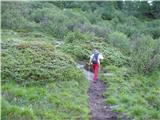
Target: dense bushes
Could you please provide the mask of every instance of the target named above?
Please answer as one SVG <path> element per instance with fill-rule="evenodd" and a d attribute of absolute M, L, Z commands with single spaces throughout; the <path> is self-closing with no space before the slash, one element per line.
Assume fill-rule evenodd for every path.
<path fill-rule="evenodd" d="M 114 46 L 126 51 L 127 53 L 129 49 L 129 40 L 125 34 L 118 32 L 114 32 L 109 35 L 109 39 L 108 42 Z"/>
<path fill-rule="evenodd" d="M 23 17 L 25 16 L 22 16 L 22 12 L 21 9 L 23 8 L 16 6 L 18 5 L 22 5 L 24 8 L 24 5 L 19 2 L 20 3 L 15 2 L 17 3 L 13 3 L 9 2 L 11 3 L 1 3 L 3 4 L 2 10 L 2 19 L 3 17 L 2 22 L 2 27 L 6 27 L 12 29 L 25 28 L 27 24 L 27 20 Z M 5 6 L 5 9 L 3 9 L 4 8 Z"/>
<path fill-rule="evenodd" d="M 54 52 L 54 47 L 49 44 L 36 42 L 22 42 L 15 44 L 11 42 L 7 43 L 5 42 L 7 41 L 2 41 L 6 43 L 5 44 L 3 42 L 2 51 L 2 79 L 4 82 L 11 81 L 9 82 L 14 81 L 18 83 L 24 83 L 28 84 L 32 83 L 41 82 L 45 83 L 48 81 L 65 81 L 74 80 L 72 79 L 80 80 L 81 78 L 79 73 L 81 72 L 76 69 L 75 68 L 74 63 L 72 59 L 66 55 L 63 54 L 59 52 Z M 70 73 L 72 74 L 67 74 Z"/>
<path fill-rule="evenodd" d="M 38 31 L 42 31 L 46 33 L 48 33 L 58 38 L 62 38 L 66 35 L 68 31 L 73 31 L 82 28 L 84 23 L 90 24 L 89 23 L 88 19 L 86 19 L 86 17 L 80 13 L 72 11 L 73 10 L 62 10 L 52 4 L 47 3 L 47 2 L 43 4 L 44 5 L 38 3 L 36 4 L 35 2 L 27 3 L 18 3 L 16 6 L 16 3 L 5 3 L 5 1 L 2 5 L 6 7 L 2 7 L 2 26 L 3 28 L 20 29 L 27 29 L 31 31 L 35 29 Z M 18 6 L 19 4 L 23 6 L 24 10 L 22 10 L 22 8 Z M 9 10 L 12 9 L 12 11 Z"/>
<path fill-rule="evenodd" d="M 85 15 L 92 25 L 93 24 L 94 24 L 100 21 L 102 21 L 102 18 L 101 20 L 100 15 L 96 15 L 96 16 L 91 12 L 89 12 L 86 14 Z"/>
<path fill-rule="evenodd" d="M 153 20 L 155 21 L 148 22 L 143 30 L 144 33 L 148 33 L 155 39 L 160 38 L 160 31 L 159 33 L 160 29 L 160 20 Z"/>
<path fill-rule="evenodd" d="M 88 60 L 89 58 L 90 53 L 91 55 L 91 50 L 87 49 L 87 46 L 83 44 L 79 43 L 67 43 L 69 44 L 65 44 L 60 47 L 61 51 L 62 51 L 70 55 L 76 60 Z"/>
<path fill-rule="evenodd" d="M 87 90 L 88 88 L 88 81 L 84 77 L 78 68 L 76 68 L 75 63 L 72 58 L 65 54 L 57 50 L 52 44 L 51 38 L 40 32 L 34 32 L 34 33 L 22 31 L 18 33 L 14 31 L 3 30 L 2 35 L 2 58 L 1 56 L 2 64 L 2 72 L 1 70 L 2 78 L 2 107 L 2 113 L 1 118 L 5 120 L 11 119 L 14 120 L 24 120 L 55 119 L 59 120 L 68 119 L 89 119 L 88 116 L 89 111 L 88 104 Z"/>
<path fill-rule="evenodd" d="M 67 29 L 65 25 L 64 26 L 64 21 L 68 19 L 64 14 L 63 16 L 63 12 L 61 12 L 58 8 L 54 7 L 51 9 L 52 8 L 48 8 L 38 9 L 31 14 L 31 18 L 37 23 L 41 25 L 41 29 L 40 30 L 48 33 L 53 35 L 54 36 L 59 38 L 63 38 L 67 31 Z"/>
<path fill-rule="evenodd" d="M 114 16 L 115 9 L 114 6 L 114 2 L 110 1 L 111 2 L 103 2 L 105 3 L 101 2 L 100 5 L 102 7 L 98 7 L 100 8 L 96 10 L 95 13 L 96 13 L 101 16 L 102 19 L 105 20 L 112 20 Z"/>
<path fill-rule="evenodd" d="M 109 77 L 104 75 L 102 79 L 107 81 L 108 85 L 106 104 L 116 105 L 115 110 L 119 112 L 126 112 L 128 116 L 135 117 L 135 119 L 159 119 L 159 82 L 160 56 L 160 38 L 159 20 L 154 19 L 159 17 L 158 10 L 159 7 L 152 1 L 153 5 L 151 6 L 146 2 L 136 2 L 116 1 L 108 2 L 104 1 L 92 2 L 65 2 L 2 2 L 2 28 L 14 30 L 7 32 L 7 29 L 2 36 L 2 71 L 2 119 L 55 119 L 59 120 L 68 119 L 88 119 L 87 88 L 87 80 L 83 81 L 84 77 L 76 67 L 74 61 L 82 60 L 88 62 L 91 52 L 95 47 L 103 54 L 105 59 L 101 63 L 103 71 L 113 73 L 113 76 Z M 61 42 L 63 43 L 54 47 L 52 44 Z M 141 73 L 150 74 L 146 76 L 139 74 Z M 31 86 L 21 86 L 28 83 Z M 43 86 L 39 86 L 38 83 L 43 83 Z M 137 71 L 138 75 L 134 75 Z M 130 66 L 131 71 L 128 70 Z"/>
<path fill-rule="evenodd" d="M 135 35 L 135 37 L 133 38 L 131 50 L 131 55 L 132 61 L 131 59 L 131 64 L 133 68 L 134 69 L 140 73 L 147 73 L 152 71 L 160 66 L 160 50 L 159 46 L 160 46 L 159 40 L 155 40 L 151 38 L 153 37 L 148 36 L 140 35 L 141 36 Z"/>
<path fill-rule="evenodd" d="M 158 20 L 152 22 L 148 22 L 146 26 L 145 25 L 145 24 L 135 17 L 128 15 L 123 11 L 118 11 L 116 5 L 119 3 L 111 2 L 101 2 L 97 3 L 95 2 L 91 2 L 90 1 L 91 5 L 87 1 L 86 3 L 82 2 L 82 4 L 79 2 L 64 2 L 60 3 L 56 2 L 46 2 L 42 4 L 41 2 L 30 2 L 26 3 L 20 2 L 13 3 L 3 2 L 2 9 L 2 27 L 4 28 L 19 29 L 26 29 L 30 31 L 36 30 L 38 31 L 42 31 L 50 34 L 54 36 L 55 37 L 63 39 L 68 33 L 69 32 L 73 32 L 79 29 L 82 33 L 88 32 L 93 33 L 98 37 L 103 37 L 105 38 L 108 33 L 108 27 L 109 25 L 109 33 L 111 28 L 115 27 L 113 28 L 117 31 L 123 32 L 125 34 L 129 37 L 135 33 L 139 31 L 146 34 L 151 34 L 154 38 L 158 38 L 159 36 Z M 110 21 L 107 26 L 98 24 L 104 22 L 103 18 L 106 21 Z M 85 5 L 90 6 L 88 9 L 83 11 Z M 73 8 L 75 7 L 75 9 L 65 9 L 69 7 Z M 128 1 L 126 5 L 130 6 L 129 2 Z M 79 9 L 76 9 L 77 5 Z M 12 11 L 9 10 L 12 9 Z"/>
<path fill-rule="evenodd" d="M 79 41 L 81 43 L 84 42 L 89 42 L 94 40 L 94 36 L 88 33 L 80 33 L 80 31 L 74 31 L 76 32 L 72 32 L 68 33 L 66 37 L 65 36 L 65 41 L 68 43 L 76 43 L 77 41 L 77 45 Z"/>

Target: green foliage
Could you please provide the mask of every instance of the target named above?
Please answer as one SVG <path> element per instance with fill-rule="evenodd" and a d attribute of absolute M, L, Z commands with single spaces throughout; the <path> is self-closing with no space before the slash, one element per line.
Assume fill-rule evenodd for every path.
<path fill-rule="evenodd" d="M 91 52 L 91 50 L 87 49 L 87 46 L 83 44 L 74 43 L 76 44 L 72 43 L 67 43 L 69 44 L 65 44 L 60 47 L 60 49 L 61 51 L 66 53 L 72 56 L 74 59 L 79 60 L 88 60 L 89 58 L 89 56 Z"/>
<path fill-rule="evenodd" d="M 31 14 L 31 17 L 35 22 L 40 24 L 41 26 L 41 31 L 47 32 L 46 31 L 51 34 L 54 34 L 52 35 L 59 38 L 63 38 L 67 31 L 67 29 L 65 25 L 64 26 L 64 21 L 67 19 L 69 19 L 63 14 L 64 13 L 57 8 L 55 7 L 51 8 L 53 9 L 49 8 L 38 9 Z"/>
<path fill-rule="evenodd" d="M 86 42 L 86 44 L 81 42 L 67 43 L 64 44 L 59 47 L 59 48 L 61 51 L 66 53 L 70 55 L 77 61 L 81 60 L 84 61 L 88 61 L 91 54 L 94 48 L 97 48 L 103 55 L 105 59 L 101 61 L 102 66 L 106 65 L 110 65 L 111 64 L 116 66 L 120 66 L 119 67 L 126 64 L 129 58 L 125 56 L 117 49 L 109 46 L 104 43 L 106 42 L 100 42 L 100 39 L 97 39 L 97 41 L 95 42 Z M 94 40 L 95 41 L 96 39 Z"/>
<path fill-rule="evenodd" d="M 28 4 L 24 4 L 23 2 L 2 2 L 2 27 L 4 28 L 17 30 L 21 29 L 20 30 L 24 29 L 28 31 L 34 31 L 34 29 L 39 29 L 39 25 L 32 21 L 27 20 L 30 18 L 29 14 L 31 10 L 31 9 Z"/>
<path fill-rule="evenodd" d="M 66 42 L 69 43 L 74 43 L 79 42 L 77 43 L 81 42 L 79 43 L 92 41 L 94 40 L 94 38 L 91 34 L 85 33 L 81 34 L 83 33 L 80 33 L 80 31 L 74 31 L 76 32 L 72 32 L 68 33 L 65 39 Z"/>
<path fill-rule="evenodd" d="M 152 14 L 153 14 L 155 18 L 160 18 L 160 14 L 159 16 L 158 12 L 160 8 L 160 2 L 158 1 L 153 1 L 152 4 L 151 8 L 152 6 L 151 10 L 152 8 Z"/>
<path fill-rule="evenodd" d="M 83 82 L 83 76 L 80 71 L 76 68 L 74 60 L 88 61 L 92 50 L 96 48 L 103 54 L 105 59 L 101 63 L 102 67 L 101 71 L 114 73 L 112 76 L 101 75 L 103 80 L 107 81 L 108 87 L 105 102 L 113 107 L 114 111 L 124 113 L 134 119 L 139 120 L 160 120 L 159 78 L 160 58 L 159 19 L 159 2 L 152 0 L 151 5 L 146 1 L 100 1 L 78 2 L 74 1 L 34 2 L 2 2 L 2 28 L 11 30 L 2 30 L 2 72 L 2 119 L 6 120 L 11 119 L 28 119 L 53 119 L 57 120 L 70 119 L 88 119 L 88 100 L 87 95 L 88 83 L 85 79 Z M 60 40 L 65 42 L 58 46 L 52 45 Z M 129 65 L 130 69 L 124 68 L 124 66 Z M 146 76 L 139 73 L 144 73 L 149 74 Z M 39 83 L 43 83 L 40 87 Z M 132 74 L 137 72 L 139 74 Z M 25 86 L 27 84 L 30 86 Z"/>
<path fill-rule="evenodd" d="M 148 119 L 153 119 L 157 120 L 160 119 L 159 112 L 160 99 L 158 93 L 159 95 L 159 83 L 160 73 L 158 70 L 153 73 L 149 75 L 144 76 L 136 74 L 132 75 L 129 75 L 126 79 L 126 75 L 128 70 L 125 68 L 120 68 L 113 66 L 105 66 L 109 69 L 107 70 L 115 74 L 112 76 L 107 76 L 101 75 L 101 79 L 103 79 L 108 85 L 107 92 L 105 93 L 106 99 L 106 103 L 111 105 L 111 107 L 113 107 L 113 110 L 121 114 L 125 114 L 124 113 L 129 117 L 137 120 Z"/>
<path fill-rule="evenodd" d="M 155 21 L 148 22 L 145 27 L 142 31 L 147 34 L 148 33 L 155 39 L 160 38 L 160 31 L 159 33 L 160 29 L 160 25 L 159 27 L 160 23 L 160 20 L 153 20 Z"/>
<path fill-rule="evenodd" d="M 132 1 L 134 2 L 129 1 L 125 1 L 124 5 L 125 4 L 124 6 L 123 4 L 123 8 L 128 15 L 132 15 L 138 17 L 140 17 L 141 19 L 141 17 L 146 15 L 146 17 L 149 13 L 150 15 L 151 9 L 151 7 L 147 1 Z M 153 16 L 149 16 L 147 17 L 152 17 Z"/>
<path fill-rule="evenodd" d="M 151 72 L 158 68 L 160 64 L 159 59 L 160 61 L 160 53 L 159 44 L 160 46 L 159 40 L 153 40 L 150 36 L 146 36 L 142 35 L 140 36 L 136 36 L 132 39 L 135 39 L 133 40 L 131 52 L 132 52 L 131 57 L 132 58 L 131 63 L 132 68 L 136 71 L 140 73 L 146 73 Z"/>
<path fill-rule="evenodd" d="M 129 49 L 129 41 L 126 35 L 122 33 L 118 32 L 113 32 L 115 33 L 111 33 L 109 36 L 109 38 L 108 42 L 114 46 L 126 51 L 126 53 Z"/>
<path fill-rule="evenodd" d="M 133 35 L 133 34 L 138 32 L 139 30 L 137 29 L 142 29 L 143 27 L 143 23 L 135 17 L 131 16 L 127 16 L 123 13 L 119 13 L 117 14 L 118 16 L 118 22 L 117 20 L 118 23 L 116 27 L 116 30 L 121 32 L 125 34 L 129 37 Z M 124 24 L 119 24 L 119 22 L 122 23 Z"/>
<path fill-rule="evenodd" d="M 93 33 L 94 33 L 95 36 L 104 38 L 108 35 L 109 31 L 108 31 L 107 27 L 105 27 L 101 25 L 102 26 L 98 25 L 93 25 L 91 28 L 90 32 Z"/>
<path fill-rule="evenodd" d="M 136 34 L 138 30 L 137 29 L 137 28 L 126 25 L 119 24 L 118 26 L 117 24 L 117 30 L 127 35 L 128 36 L 130 36 L 134 34 L 135 32 Z"/>
<path fill-rule="evenodd" d="M 106 101 L 107 104 L 111 105 L 115 105 L 117 102 L 117 98 L 113 97 L 109 97 Z"/>
<path fill-rule="evenodd" d="M 2 26 L 3 28 L 20 29 L 27 29 L 30 31 L 35 30 L 44 32 L 52 35 L 59 38 L 62 38 L 67 34 L 68 30 L 72 30 L 70 31 L 76 30 L 80 27 L 83 26 L 84 21 L 86 22 L 84 23 L 89 23 L 88 19 L 85 18 L 81 13 L 75 12 L 71 10 L 61 10 L 57 7 L 52 4 L 47 3 L 47 2 L 43 4 L 34 3 L 30 2 L 32 3 L 18 3 L 17 5 L 14 3 L 13 2 L 10 6 L 9 3 L 3 3 L 4 5 L 2 6 L 6 6 L 7 9 L 4 8 L 6 7 L 2 7 L 2 18 L 3 18 L 2 22 Z M 23 6 L 26 11 L 20 9 L 22 9 L 22 8 L 18 6 L 19 4 Z M 11 11 L 10 12 L 10 7 L 13 10 Z"/>
<path fill-rule="evenodd" d="M 139 105 L 135 106 L 131 109 L 132 114 L 135 116 L 140 116 L 144 115 L 144 114 L 146 110 L 143 106 L 137 106 Z"/>
<path fill-rule="evenodd" d="M 104 48 L 101 50 L 105 58 L 106 59 L 102 60 L 102 65 L 107 65 L 105 64 L 110 65 L 114 65 L 120 67 L 127 64 L 127 62 L 128 58 L 121 53 L 120 51 L 111 47 L 108 47 Z"/>
<path fill-rule="evenodd" d="M 72 59 L 66 55 L 60 52 L 56 52 L 55 53 L 54 48 L 51 44 L 36 42 L 21 42 L 14 45 L 14 41 L 9 43 L 7 41 L 3 41 L 5 46 L 2 46 L 3 50 L 2 55 L 2 80 L 6 82 L 9 81 L 15 81 L 18 83 L 24 83 L 29 84 L 33 82 L 33 83 L 40 82 L 44 83 L 48 81 L 61 81 L 65 80 L 68 81 L 73 79 L 73 75 L 77 77 L 77 80 L 81 80 L 81 78 L 79 75 L 80 71 L 74 68 L 74 63 Z M 68 73 L 72 73 L 73 74 L 68 74 Z"/>
<path fill-rule="evenodd" d="M 44 34 L 37 32 L 29 33 L 31 32 L 22 32 L 22 31 L 18 33 L 10 30 L 3 30 L 2 35 L 2 69 L 3 67 L 2 74 L 2 119 L 6 120 L 10 119 L 15 120 L 24 120 L 55 119 L 59 120 L 64 119 L 89 119 L 88 112 L 89 114 L 88 103 L 87 91 L 88 85 L 88 81 L 84 79 L 83 75 L 77 67 L 76 69 L 75 63 L 72 58 L 57 50 L 52 44 L 50 36 L 46 37 Z"/>
<path fill-rule="evenodd" d="M 17 2 L 15 3 L 1 3 L 3 4 L 2 7 L 3 5 L 2 10 L 2 19 L 3 17 L 2 22 L 2 27 L 5 27 L 13 29 L 22 28 L 26 27 L 27 21 L 24 17 L 25 16 L 21 16 L 22 14 L 21 7 L 17 7 L 17 3 L 18 5 L 22 5 L 19 1 L 19 3 Z M 10 10 L 11 9 L 13 10 Z"/>
<path fill-rule="evenodd" d="M 114 4 L 115 3 L 111 1 L 107 2 L 103 2 L 103 1 L 99 4 L 101 4 L 101 7 L 95 11 L 97 15 L 98 14 L 99 14 L 103 20 L 112 20 L 114 11 L 115 11 Z"/>
<path fill-rule="evenodd" d="M 96 17 L 92 12 L 89 12 L 86 14 L 85 15 L 92 25 L 93 24 L 94 24 L 100 21 L 102 21 L 101 17 L 97 14 L 96 13 Z"/>
<path fill-rule="evenodd" d="M 67 18 L 69 19 L 65 20 L 65 24 L 70 31 L 72 31 L 72 32 L 80 29 L 82 33 L 83 32 L 87 32 L 84 30 L 86 30 L 86 26 L 87 28 L 89 24 L 90 26 L 90 22 L 89 21 L 85 16 L 83 12 L 74 10 L 66 9 L 64 9 L 63 12 L 66 17 L 67 15 Z"/>
<path fill-rule="evenodd" d="M 2 99 L 2 118 L 5 120 L 9 119 L 9 118 L 14 120 L 19 119 L 27 119 L 31 120 L 36 119 L 34 120 L 45 119 L 88 119 L 88 111 L 89 113 L 87 95 L 88 82 L 85 80 L 81 80 L 81 82 L 78 82 L 74 80 L 71 81 L 61 81 L 54 83 L 47 83 L 49 84 L 42 86 L 33 86 L 23 87 L 19 85 L 15 84 L 3 84 L 2 90 L 2 94 L 4 99 Z M 22 96 L 17 97 L 16 95 L 18 91 L 25 91 Z M 14 90 L 16 89 L 17 91 Z"/>
<path fill-rule="evenodd" d="M 5 120 L 11 119 L 14 120 L 18 120 L 16 119 L 23 120 L 25 119 L 30 120 L 35 120 L 36 118 L 34 114 L 32 113 L 34 112 L 29 109 L 30 108 L 24 107 L 21 108 L 16 106 L 10 105 L 3 97 L 2 99 L 2 119 Z"/>

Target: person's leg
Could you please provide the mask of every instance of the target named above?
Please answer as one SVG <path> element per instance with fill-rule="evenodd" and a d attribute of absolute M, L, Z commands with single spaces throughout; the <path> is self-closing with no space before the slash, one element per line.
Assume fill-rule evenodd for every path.
<path fill-rule="evenodd" d="M 94 75 L 95 73 L 95 79 L 94 80 L 96 81 L 98 77 L 99 64 L 95 64 L 95 70 Z"/>
<path fill-rule="evenodd" d="M 93 70 L 94 76 L 93 80 L 95 81 L 96 80 L 95 71 L 96 66 L 97 65 L 93 64 Z"/>

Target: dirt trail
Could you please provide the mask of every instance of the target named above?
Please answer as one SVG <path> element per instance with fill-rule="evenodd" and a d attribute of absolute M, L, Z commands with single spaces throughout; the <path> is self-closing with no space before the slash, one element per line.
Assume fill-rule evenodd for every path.
<path fill-rule="evenodd" d="M 91 113 L 91 120 L 117 120 L 118 118 L 116 113 L 113 113 L 110 107 L 105 105 L 104 103 L 104 99 L 103 94 L 106 90 L 106 86 L 104 82 L 99 80 L 95 83 L 91 82 L 90 87 L 88 92 L 89 98 L 89 104 L 91 112 L 90 115 Z"/>
<path fill-rule="evenodd" d="M 100 80 L 99 80 L 95 83 L 93 83 L 93 73 L 84 69 L 84 65 L 81 63 L 82 64 L 77 64 L 77 67 L 81 69 L 82 71 L 83 69 L 83 73 L 85 76 L 90 82 L 90 86 L 88 91 L 89 99 L 90 114 L 91 116 L 90 120 L 118 120 L 117 114 L 112 112 L 111 108 L 109 106 L 105 105 L 104 101 L 104 97 L 103 94 L 106 90 L 106 86 L 104 82 Z"/>

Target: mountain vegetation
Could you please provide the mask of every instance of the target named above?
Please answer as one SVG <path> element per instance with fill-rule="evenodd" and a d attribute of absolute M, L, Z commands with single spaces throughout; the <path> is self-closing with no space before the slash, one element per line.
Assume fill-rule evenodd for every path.
<path fill-rule="evenodd" d="M 149 2 L 145 1 L 48 1 L 31 1 L 15 2 L 3 1 L 1 9 L 1 64 L 1 118 L 4 120 L 44 120 L 48 119 L 53 120 L 86 120 L 90 119 L 87 90 L 88 92 L 89 83 L 83 74 L 81 70 L 77 68 L 77 62 L 82 61 L 87 64 L 90 55 L 95 47 L 103 54 L 105 59 L 102 61 L 99 78 L 107 84 L 107 90 L 104 95 L 106 104 L 110 105 L 119 115 L 119 119 L 126 115 L 135 120 L 160 120 L 160 30 L 160 1 L 154 1 Z M 109 77 L 104 76 L 107 71 L 114 74 Z"/>

